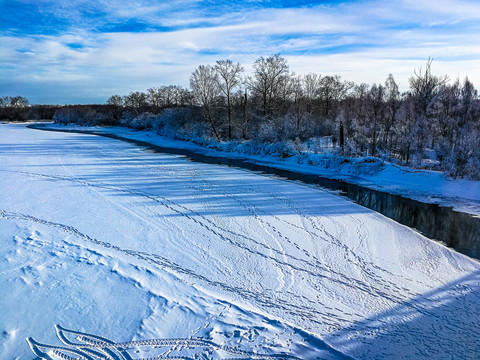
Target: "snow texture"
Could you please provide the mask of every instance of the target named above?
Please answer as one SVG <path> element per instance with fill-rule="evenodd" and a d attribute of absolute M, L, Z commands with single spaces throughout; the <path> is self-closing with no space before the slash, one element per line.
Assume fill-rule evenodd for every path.
<path fill-rule="evenodd" d="M 343 180 L 372 189 L 382 191 L 427 203 L 437 204 L 444 206 L 452 207 L 457 211 L 480 215 L 480 181 L 464 179 L 453 179 L 438 171 L 418 169 L 402 166 L 387 162 L 382 164 L 378 158 L 347 158 L 329 153 L 298 152 L 291 142 L 282 142 L 278 144 L 260 144 L 250 141 L 239 143 L 234 142 L 220 143 L 214 140 L 195 139 L 195 143 L 177 140 L 158 135 L 151 131 L 137 131 L 122 127 L 91 127 L 71 125 L 67 126 L 52 124 L 48 124 L 49 128 L 77 130 L 83 131 L 87 130 L 102 133 L 111 133 L 122 137 L 139 140 L 166 147 L 186 149 L 208 155 L 247 159 L 253 162 L 277 168 L 291 170 L 296 172 L 317 174 L 324 177 Z"/>
<path fill-rule="evenodd" d="M 58 323 L 68 329 L 122 344 L 176 339 L 199 341 L 206 353 L 192 355 L 192 343 L 180 342 L 160 348 L 155 356 L 205 356 L 209 358 L 235 357 L 243 352 L 260 356 L 309 359 L 409 359 L 477 358 L 480 349 L 480 263 L 457 253 L 385 217 L 335 195 L 313 187 L 227 167 L 190 162 L 181 156 L 152 153 L 124 142 L 91 135 L 50 132 L 28 129 L 22 124 L 0 125 L 0 253 L 0 306 L 0 359 L 33 359 L 33 343 L 53 359 L 68 355 L 54 353 L 59 341 L 52 327 Z M 129 354 L 135 359 L 151 356 L 143 347 Z"/>

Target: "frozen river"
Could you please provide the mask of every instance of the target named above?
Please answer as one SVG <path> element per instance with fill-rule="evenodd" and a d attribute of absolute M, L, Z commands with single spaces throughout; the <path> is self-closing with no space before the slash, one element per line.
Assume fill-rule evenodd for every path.
<path fill-rule="evenodd" d="M 219 346 L 204 345 L 198 352 L 207 351 L 210 357 L 236 357 L 228 349 L 271 355 L 286 354 L 300 358 L 414 358 L 418 359 L 477 358 L 480 350 L 480 263 L 429 240 L 408 228 L 345 199 L 309 186 L 221 166 L 191 162 L 181 156 L 151 153 L 124 142 L 90 135 L 44 132 L 18 125 L 0 125 L 0 238 L 2 242 L 0 262 L 0 284 L 3 294 L 0 301 L 1 359 L 31 359 L 35 357 L 24 338 L 31 337 L 43 344 L 60 345 L 53 326 L 58 323 L 67 328 L 123 342 L 138 340 L 180 338 L 206 341 Z M 192 351 L 185 342 L 165 347 L 159 355 L 180 356 Z M 131 358 L 150 357 L 149 349 L 136 349 L 132 344 Z M 45 350 L 54 359 L 53 349 Z"/>

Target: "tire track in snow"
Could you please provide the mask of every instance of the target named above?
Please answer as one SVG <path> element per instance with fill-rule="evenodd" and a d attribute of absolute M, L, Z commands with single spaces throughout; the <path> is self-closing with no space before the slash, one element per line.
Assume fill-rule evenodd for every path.
<path fill-rule="evenodd" d="M 202 353 L 198 354 L 203 358 L 219 350 L 231 356 L 240 356 L 244 359 L 256 359 L 271 360 L 276 359 L 293 360 L 299 358 L 289 355 L 269 355 L 243 350 L 237 347 L 218 344 L 208 339 L 200 337 L 161 339 L 137 340 L 117 343 L 105 337 L 94 335 L 89 333 L 70 330 L 59 325 L 55 325 L 57 336 L 63 345 L 61 346 L 44 344 L 36 341 L 32 338 L 28 338 L 27 342 L 33 353 L 43 359 L 53 360 L 44 350 L 48 350 L 56 357 L 67 360 L 76 360 L 80 359 L 89 360 L 101 359 L 106 360 L 134 360 L 129 352 L 137 352 L 138 349 L 147 349 L 147 350 L 167 348 L 162 354 L 154 357 L 144 358 L 138 360 L 173 359 L 189 359 L 193 357 L 189 356 L 182 356 L 182 350 L 200 349 Z M 71 341 L 67 335 L 74 336 L 76 341 Z M 177 353 L 179 356 L 171 356 L 172 353 Z M 195 354 L 193 358 L 198 358 Z M 240 359 L 236 357 L 232 359 Z"/>

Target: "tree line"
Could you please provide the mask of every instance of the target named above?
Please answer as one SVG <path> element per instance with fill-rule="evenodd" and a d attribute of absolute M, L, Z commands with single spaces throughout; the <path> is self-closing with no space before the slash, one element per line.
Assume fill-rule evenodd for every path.
<path fill-rule="evenodd" d="M 150 105 L 150 110 L 178 107 L 192 107 L 202 115 L 192 117 L 192 121 L 201 122 L 205 136 L 212 136 L 219 141 L 255 139 L 264 142 L 276 142 L 288 140 L 304 141 L 313 138 L 329 136 L 338 152 L 347 156 L 363 156 L 368 155 L 419 166 L 431 164 L 455 177 L 469 176 L 480 177 L 480 102 L 477 90 L 468 78 L 451 82 L 448 77 L 435 75 L 432 71 L 432 59 L 428 60 L 425 65 L 415 70 L 409 79 L 409 90 L 402 93 L 394 77 L 390 74 L 382 84 L 356 84 L 337 75 L 322 75 L 315 73 L 300 75 L 291 72 L 286 59 L 278 55 L 258 58 L 253 65 L 253 73 L 244 77 L 244 66 L 229 60 L 220 60 L 212 65 L 200 65 L 190 75 L 190 89 L 183 89 L 177 86 L 166 86 L 148 89 L 146 93 L 136 92 L 124 97 L 112 96 L 107 103 L 129 109 L 130 116 L 144 112 Z M 151 127 L 148 123 L 136 123 L 137 127 Z M 188 119 L 183 119 L 183 123 L 189 123 Z"/>
<path fill-rule="evenodd" d="M 56 105 L 30 105 L 29 101 L 26 97 L 20 96 L 2 96 L 0 99 L 0 120 L 7 121 L 20 121 L 31 120 L 52 119 L 55 113 L 60 107 Z"/>
<path fill-rule="evenodd" d="M 319 138 L 328 139 L 335 152 L 345 156 L 372 156 L 413 166 L 427 166 L 444 171 L 455 177 L 469 176 L 480 179 L 480 100 L 477 91 L 469 79 L 452 81 L 446 76 L 435 75 L 432 71 L 432 59 L 428 60 L 424 66 L 414 70 L 410 78 L 407 91 L 401 92 L 398 84 L 391 74 L 380 84 L 358 84 L 345 80 L 339 75 L 323 75 L 316 73 L 298 75 L 290 71 L 287 59 L 277 54 L 258 58 L 253 65 L 253 73 L 246 74 L 243 66 L 230 60 L 218 60 L 215 64 L 199 66 L 191 73 L 189 89 L 174 85 L 153 87 L 144 92 L 132 92 L 126 96 L 112 95 L 104 106 L 65 107 L 56 111 L 55 121 L 61 123 L 124 125 L 139 129 L 152 128 L 163 134 L 187 139 L 194 137 L 214 138 L 218 141 L 242 141 L 253 140 L 264 143 L 275 143 L 286 141 L 300 143 Z"/>

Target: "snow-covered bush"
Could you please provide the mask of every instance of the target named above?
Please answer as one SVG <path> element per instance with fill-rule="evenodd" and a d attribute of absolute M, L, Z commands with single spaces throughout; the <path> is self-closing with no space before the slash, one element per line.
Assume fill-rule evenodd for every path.
<path fill-rule="evenodd" d="M 299 163 L 313 166 L 353 175 L 358 175 L 362 174 L 367 175 L 372 175 L 377 173 L 385 167 L 384 163 L 381 159 L 373 157 L 362 157 L 358 158 L 346 157 L 336 153 L 331 153 L 311 154 L 305 153 L 297 159 Z"/>
<path fill-rule="evenodd" d="M 260 142 L 265 143 L 274 143 L 282 140 L 284 128 L 283 119 L 258 118 L 259 123 L 257 131 L 256 131 L 254 139 Z"/>
<path fill-rule="evenodd" d="M 258 155 L 263 153 L 264 145 L 265 144 L 259 144 L 257 141 L 251 140 L 247 141 L 245 141 L 240 143 L 237 148 L 237 152 L 244 154 Z"/>
<path fill-rule="evenodd" d="M 186 134 L 189 134 L 190 139 L 200 136 L 200 132 L 203 137 L 206 131 L 204 126 L 195 126 L 201 123 L 200 113 L 191 107 L 176 107 L 174 108 L 169 108 L 165 109 L 158 115 L 156 117 L 153 122 L 153 128 L 157 133 L 174 138 L 182 139 L 185 138 Z"/>
<path fill-rule="evenodd" d="M 124 111 L 122 114 L 120 121 L 120 125 L 130 127 L 130 124 L 134 117 L 135 117 L 132 113 L 128 111 Z"/>
<path fill-rule="evenodd" d="M 269 155 L 282 158 L 288 158 L 299 154 L 299 152 L 295 146 L 294 142 L 289 140 L 287 141 L 282 141 L 277 143 L 267 144 L 264 151 L 266 155 Z"/>
<path fill-rule="evenodd" d="M 153 124 L 156 120 L 158 116 L 158 115 L 147 112 L 145 112 L 133 118 L 130 122 L 130 127 L 135 129 L 138 130 L 148 129 L 152 128 Z"/>

